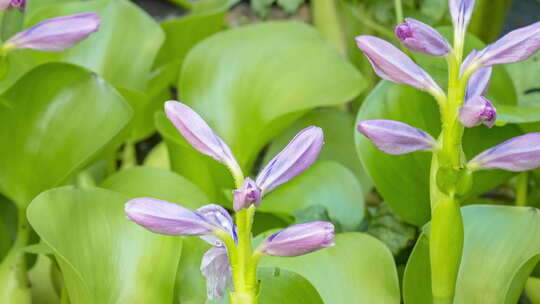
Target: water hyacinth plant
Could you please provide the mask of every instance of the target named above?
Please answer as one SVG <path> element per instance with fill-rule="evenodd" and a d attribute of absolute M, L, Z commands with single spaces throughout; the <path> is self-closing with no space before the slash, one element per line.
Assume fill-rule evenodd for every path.
<path fill-rule="evenodd" d="M 207 205 L 193 211 L 172 203 L 149 198 L 136 198 L 126 204 L 125 211 L 129 219 L 154 232 L 170 235 L 193 235 L 201 237 L 213 246 L 204 255 L 200 268 L 207 281 L 207 293 L 209 298 L 221 300 L 227 287 L 232 281 L 230 303 L 256 303 L 259 289 L 256 274 L 258 259 L 264 255 L 280 256 L 285 257 L 302 255 L 333 245 L 334 226 L 327 222 L 313 222 L 289 227 L 268 237 L 253 252 L 252 243 L 252 228 L 255 209 L 261 202 L 263 195 L 305 171 L 316 159 L 323 145 L 323 134 L 321 129 L 316 127 L 308 127 L 296 135 L 287 146 L 265 166 L 254 181 L 248 177 L 244 179 L 243 174 L 229 147 L 206 123 L 200 116 L 187 106 L 176 101 L 169 101 L 164 105 L 167 116 L 189 143 L 200 152 L 209 156 L 226 165 L 234 178 L 236 187 L 233 203 L 236 214 L 236 225 L 226 209 L 216 204 Z"/>
<path fill-rule="evenodd" d="M 461 260 L 464 240 L 463 221 L 460 208 L 460 196 L 468 192 L 472 184 L 472 174 L 477 170 L 497 168 L 512 171 L 525 171 L 540 167 L 540 156 L 538 148 L 538 133 L 532 133 L 511 139 L 478 155 L 468 162 L 464 157 L 462 140 L 465 127 L 471 128 L 483 124 L 492 128 L 497 117 L 495 106 L 482 95 L 487 91 L 492 66 L 524 61 L 540 49 L 540 22 L 512 31 L 482 50 L 472 52 L 463 60 L 465 34 L 475 6 L 475 0 L 450 0 L 449 5 L 454 28 L 453 48 L 436 30 L 421 22 L 410 19 L 396 27 L 396 34 L 404 47 L 414 52 L 420 52 L 433 56 L 445 56 L 448 66 L 448 88 L 445 94 L 429 75 L 398 48 L 376 37 L 360 36 L 355 41 L 370 61 L 377 75 L 388 80 L 412 86 L 430 93 L 438 103 L 442 122 L 442 130 L 436 142 L 429 134 L 403 123 L 383 120 L 362 121 L 358 125 L 358 130 L 367 137 L 381 150 L 390 154 L 400 154 L 426 150 L 433 152 L 431 168 L 431 219 L 429 242 L 433 303 L 454 303 L 455 287 Z"/>
<path fill-rule="evenodd" d="M 540 85 L 540 1 L 485 1 L 317 0 L 307 1 L 141 0 L 0 0 L 0 304 L 225 304 L 540 304 Z"/>

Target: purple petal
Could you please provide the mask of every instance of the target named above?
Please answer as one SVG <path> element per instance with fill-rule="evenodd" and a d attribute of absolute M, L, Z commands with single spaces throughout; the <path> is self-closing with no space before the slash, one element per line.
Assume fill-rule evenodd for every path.
<path fill-rule="evenodd" d="M 253 204 L 258 207 L 260 205 L 261 197 L 261 190 L 257 184 L 249 177 L 244 180 L 244 183 L 240 189 L 234 190 L 233 195 L 234 197 L 233 202 L 234 210 L 237 212 L 242 209 L 247 208 Z"/>
<path fill-rule="evenodd" d="M 26 9 L 26 0 L 11 0 L 11 7 L 16 8 L 20 9 L 19 10 L 24 12 Z"/>
<path fill-rule="evenodd" d="M 488 46 L 478 54 L 476 61 L 483 66 L 488 66 L 511 63 L 522 61 L 528 58 L 540 49 L 540 22 L 537 22 L 528 26 L 517 29 L 507 34 L 492 44 Z"/>
<path fill-rule="evenodd" d="M 411 18 L 406 18 L 404 23 L 398 25 L 395 31 L 398 38 L 406 48 L 412 51 L 419 52 L 434 56 L 440 56 L 448 54 L 452 49 L 446 39 L 430 26 L 426 24 Z"/>
<path fill-rule="evenodd" d="M 488 89 L 489 84 L 492 73 L 492 67 L 488 67 L 477 70 L 475 73 L 473 73 L 468 82 L 466 93 L 466 100 L 478 96 L 485 95 Z"/>
<path fill-rule="evenodd" d="M 494 125 L 497 116 L 495 107 L 491 103 L 489 100 L 482 96 L 474 96 L 467 100 L 464 106 L 459 109 L 459 116 L 461 123 L 465 126 L 470 128 L 478 125 L 483 124 L 490 128 Z"/>
<path fill-rule="evenodd" d="M 469 162 L 467 166 L 472 169 L 502 169 L 515 172 L 531 170 L 540 167 L 540 133 L 531 133 L 513 138 L 485 151 L 478 155 Z"/>
<path fill-rule="evenodd" d="M 88 37 L 91 34 L 98 31 L 100 24 L 100 18 L 98 14 L 94 13 L 79 14 L 49 19 L 42 22 L 32 27 L 17 34 L 4 43 L 6 45 L 19 49 L 30 49 L 53 52 L 62 51 L 69 48 Z"/>
<path fill-rule="evenodd" d="M 327 247 L 333 246 L 334 232 L 334 225 L 328 222 L 317 221 L 308 223 L 295 225 L 289 227 L 279 232 L 272 235 L 262 242 L 258 250 L 267 255 L 290 257 L 302 255 Z"/>
<path fill-rule="evenodd" d="M 0 0 L 0 11 L 4 11 L 8 9 L 9 7 L 10 9 L 11 1 L 12 0 Z"/>
<path fill-rule="evenodd" d="M 205 218 L 207 222 L 208 222 L 215 227 L 219 227 L 229 233 L 234 240 L 237 241 L 237 235 L 236 228 L 230 215 L 227 210 L 220 206 L 215 204 L 211 204 L 198 208 L 197 212 Z M 224 246 L 223 242 L 217 237 L 212 235 L 201 236 L 202 239 L 215 246 Z"/>
<path fill-rule="evenodd" d="M 207 291 L 207 297 L 212 300 L 217 300 L 219 301 L 223 299 L 227 286 L 232 286 L 232 272 L 226 248 L 222 247 L 212 247 L 203 256 L 200 269 L 206 279 Z"/>
<path fill-rule="evenodd" d="M 433 137 L 421 130 L 410 126 L 401 122 L 390 120 L 367 120 L 359 123 L 357 127 L 358 131 L 370 139 L 377 148 L 386 153 L 395 155 L 404 154 L 416 151 L 425 150 L 432 150 L 437 144 Z"/>
<path fill-rule="evenodd" d="M 204 235 L 211 234 L 215 228 L 201 215 L 193 211 L 176 204 L 152 198 L 135 198 L 126 203 L 125 208 L 125 212 L 130 220 L 146 228 L 152 232 L 169 235 Z"/>
<path fill-rule="evenodd" d="M 475 0 L 449 0 L 449 6 L 450 12 L 455 30 L 461 33 L 465 33 L 467 27 L 471 19 L 475 4 Z"/>
<path fill-rule="evenodd" d="M 311 166 L 318 156 L 324 141 L 324 136 L 321 128 L 311 126 L 304 129 L 297 134 L 282 151 L 275 156 L 258 175 L 256 179 L 256 183 L 262 191 L 261 196 L 270 191 L 279 185 L 288 181 L 301 173 Z"/>
<path fill-rule="evenodd" d="M 242 172 L 228 145 L 218 136 L 198 114 L 185 104 L 175 101 L 167 101 L 165 104 L 165 112 L 168 118 L 175 126 L 185 139 L 196 149 L 200 152 L 213 158 L 229 167 L 234 172 Z"/>
<path fill-rule="evenodd" d="M 442 91 L 429 74 L 422 69 L 405 54 L 389 42 L 376 37 L 363 35 L 355 38 L 358 46 L 364 53 L 372 65 L 377 75 L 384 79 L 409 85 L 425 91 L 442 94 Z"/>

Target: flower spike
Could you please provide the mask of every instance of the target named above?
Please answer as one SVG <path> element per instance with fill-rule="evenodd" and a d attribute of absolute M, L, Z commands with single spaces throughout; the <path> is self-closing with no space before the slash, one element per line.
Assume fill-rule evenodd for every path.
<path fill-rule="evenodd" d="M 220 138 L 196 112 L 186 105 L 177 101 L 167 101 L 165 104 L 165 112 L 168 118 L 187 141 L 197 150 L 202 153 L 211 157 L 227 166 L 234 176 L 242 175 L 240 167 L 227 144 Z"/>
<path fill-rule="evenodd" d="M 258 175 L 256 179 L 256 183 L 261 190 L 261 196 L 269 192 L 279 185 L 288 181 L 303 172 L 311 166 L 318 156 L 322 147 L 324 141 L 324 137 L 322 129 L 318 127 L 310 126 L 301 131 L 291 140 L 287 146 L 270 161 Z"/>
<path fill-rule="evenodd" d="M 430 26 L 417 20 L 410 18 L 406 18 L 404 23 L 399 24 L 396 28 L 396 35 L 403 45 L 408 49 L 412 51 L 419 52 L 434 56 L 442 56 L 447 54 L 452 50 L 447 40 L 434 29 Z"/>
<path fill-rule="evenodd" d="M 46 20 L 30 28 L 19 33 L 12 37 L 3 44 L 3 49 L 7 50 L 16 49 L 29 49 L 52 52 L 62 51 L 73 46 L 86 38 L 91 34 L 99 30 L 100 22 L 100 18 L 98 14 L 94 13 L 84 13 L 67 16 L 54 18 Z"/>
<path fill-rule="evenodd" d="M 272 235 L 263 241 L 257 250 L 262 253 L 268 255 L 275 256 L 292 257 L 302 255 L 324 248 L 333 246 L 334 234 L 334 225 L 328 222 L 316 221 L 316 222 L 294 225 Z"/>
<path fill-rule="evenodd" d="M 491 169 L 500 169 L 517 172 L 531 170 L 540 167 L 540 133 L 530 133 L 513 138 L 502 143 L 481 153 L 472 159 L 467 165 L 468 168 L 472 170 Z"/>
<path fill-rule="evenodd" d="M 366 120 L 359 123 L 357 127 L 358 131 L 370 139 L 378 149 L 388 154 L 398 155 L 418 151 L 426 151 L 433 150 L 437 145 L 437 144 L 434 138 L 425 132 L 421 130 L 401 122 L 390 120 Z"/>

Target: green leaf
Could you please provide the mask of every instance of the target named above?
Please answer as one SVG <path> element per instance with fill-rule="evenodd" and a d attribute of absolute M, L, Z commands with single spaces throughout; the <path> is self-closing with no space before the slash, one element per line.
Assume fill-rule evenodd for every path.
<path fill-rule="evenodd" d="M 100 186 L 107 189 L 121 193 L 131 198 L 140 197 L 151 197 L 177 203 L 187 208 L 194 209 L 210 202 L 202 191 L 190 181 L 175 173 L 161 169 L 149 167 L 134 167 L 116 173 L 107 178 Z"/>
<path fill-rule="evenodd" d="M 39 195 L 28 208 L 28 217 L 32 226 L 47 245 L 53 250 L 62 271 L 71 303 L 77 304 L 84 303 L 171 303 L 173 296 L 174 278 L 181 251 L 181 241 L 179 237 L 166 236 L 152 233 L 128 220 L 123 210 L 128 197 L 112 191 L 96 188 L 79 189 L 71 187 L 51 189 Z"/>
<path fill-rule="evenodd" d="M 170 171 L 170 163 L 167 146 L 164 142 L 161 142 L 155 146 L 148 154 L 144 160 L 143 166 L 153 167 Z"/>
<path fill-rule="evenodd" d="M 184 237 L 182 254 L 178 269 L 175 286 L 175 303 L 205 303 L 207 298 L 206 291 L 206 281 L 200 270 L 200 266 L 203 254 L 211 247 L 204 241 L 196 237 Z"/>
<path fill-rule="evenodd" d="M 495 206 L 468 206 L 462 208 L 465 232 L 464 251 L 456 288 L 455 303 L 479 304 L 483 303 L 498 304 L 513 304 L 517 302 L 526 280 L 536 264 L 540 256 L 540 214 L 537 208 L 523 207 Z M 420 238 L 410 258 L 405 272 L 404 283 L 404 298 L 406 304 L 431 304 L 431 292 L 429 254 L 429 243 L 427 235 L 423 233 Z"/>
<path fill-rule="evenodd" d="M 289 258 L 277 257 L 263 257 L 260 262 L 264 266 L 272 266 L 292 271 L 304 277 L 315 287 L 326 304 L 342 304 L 359 303 L 382 304 L 396 304 L 400 303 L 399 287 L 397 273 L 392 255 L 383 243 L 368 235 L 360 233 L 346 233 L 336 235 L 334 247 L 328 248 L 303 256 Z"/>
<path fill-rule="evenodd" d="M 262 18 L 266 18 L 268 15 L 270 11 L 272 6 L 276 1 L 277 0 L 250 0 L 251 8 L 258 16 Z"/>
<path fill-rule="evenodd" d="M 117 0 L 113 1 L 95 1 L 73 2 L 49 6 L 38 11 L 27 20 L 26 27 L 50 18 L 65 15 L 92 11 L 99 13 L 102 21 L 99 31 L 74 47 L 60 53 L 33 52 L 34 56 L 47 61 L 63 61 L 80 65 L 94 71 L 116 87 L 142 91 L 145 89 L 148 75 L 149 75 L 155 58 L 164 40 L 164 33 L 156 22 L 140 8 L 129 0 Z"/>
<path fill-rule="evenodd" d="M 310 282 L 298 274 L 284 269 L 267 267 L 260 267 L 257 274 L 261 289 L 260 292 L 259 300 L 261 304 L 273 304 L 277 303 L 288 304 L 306 303 L 313 304 L 322 304 L 324 303 L 317 291 Z"/>
<path fill-rule="evenodd" d="M 379 192 L 395 213 L 408 222 L 417 225 L 423 225 L 429 218 L 430 213 L 429 192 L 429 172 L 431 161 L 431 153 L 423 152 L 416 152 L 404 155 L 389 155 L 380 151 L 365 137 L 357 132 L 355 137 L 357 150 L 367 171 Z M 382 81 L 375 88 L 365 100 L 358 114 L 357 122 L 370 119 L 389 119 L 401 121 L 427 132 L 436 138 L 440 132 L 439 110 L 433 98 L 427 94 L 410 87 L 403 85 Z M 509 126 L 490 129 L 482 126 L 465 130 L 463 144 L 465 153 L 468 159 L 489 148 L 505 140 L 520 134 L 519 129 L 515 126 Z M 510 178 L 512 173 L 492 170 L 479 172 L 474 175 L 474 186 L 472 192 L 467 195 L 471 197 L 485 192 L 500 184 Z"/>
<path fill-rule="evenodd" d="M 307 111 L 316 107 L 343 104 L 357 96 L 364 88 L 362 76 L 326 42 L 322 38 L 315 29 L 302 23 L 292 22 L 271 22 L 238 28 L 215 35 L 196 46 L 187 57 L 182 70 L 179 91 L 183 101 L 194 108 L 224 139 L 230 145 L 242 167 L 249 168 L 264 145 Z"/>
<path fill-rule="evenodd" d="M 267 212 L 290 215 L 295 215 L 295 212 L 305 209 L 311 206 L 324 206 L 328 212 L 331 219 L 339 223 L 342 228 L 346 231 L 358 230 L 364 216 L 364 207 L 363 194 L 360 186 L 351 171 L 338 163 L 329 161 L 325 161 L 316 163 L 304 173 L 289 182 L 284 184 L 277 188 L 266 196 L 258 209 L 263 212 Z"/>
<path fill-rule="evenodd" d="M 305 115 L 284 132 L 274 139 L 270 145 L 264 157 L 263 164 L 267 164 L 271 158 L 281 151 L 294 136 L 301 130 L 312 125 L 323 128 L 325 142 L 317 160 L 328 160 L 337 161 L 351 170 L 356 176 L 362 187 L 363 193 L 368 193 L 373 185 L 363 167 L 356 153 L 353 140 L 355 129 L 353 115 L 348 112 L 335 108 L 327 108 L 323 109 L 317 109 Z"/>
<path fill-rule="evenodd" d="M 289 14 L 292 14 L 296 12 L 299 8 L 305 1 L 306 0 L 277 0 L 277 2 L 278 6 L 282 8 L 283 10 Z"/>
<path fill-rule="evenodd" d="M 536 53 L 528 59 L 528 60 L 506 66 L 517 91 L 518 97 L 518 103 L 520 106 L 539 107 L 540 101 L 540 84 L 537 82 L 540 77 L 540 53 Z"/>
<path fill-rule="evenodd" d="M 107 143 L 113 139 L 127 123 L 131 117 L 131 110 L 120 95 L 108 84 L 91 72 L 76 66 L 60 63 L 50 63 L 38 67 L 24 76 L 12 87 L 0 96 L 0 99 L 7 101 L 10 106 L 0 108 L 0 140 L 10 144 L 3 147 L 0 153 L 0 191 L 17 203 L 18 207 L 25 207 L 36 195 L 45 190 L 62 184 L 107 146 Z"/>

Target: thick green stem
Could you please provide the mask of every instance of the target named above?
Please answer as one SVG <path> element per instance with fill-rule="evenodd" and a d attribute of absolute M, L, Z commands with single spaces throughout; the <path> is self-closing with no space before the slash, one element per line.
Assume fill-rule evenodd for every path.
<path fill-rule="evenodd" d="M 396 13 L 396 18 L 397 24 L 399 24 L 404 21 L 403 16 L 403 11 L 402 4 L 401 0 L 394 0 L 395 11 Z"/>
<path fill-rule="evenodd" d="M 30 290 L 30 284 L 27 272 L 25 254 L 24 249 L 28 244 L 30 233 L 30 228 L 26 218 L 25 209 L 21 208 L 19 210 L 17 234 L 15 241 L 4 259 L 0 265 L 0 303 L 5 303 L 22 304 L 31 303 Z"/>

